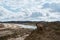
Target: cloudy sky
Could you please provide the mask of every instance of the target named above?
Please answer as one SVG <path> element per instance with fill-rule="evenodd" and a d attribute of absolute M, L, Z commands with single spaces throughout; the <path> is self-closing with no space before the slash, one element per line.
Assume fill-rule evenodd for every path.
<path fill-rule="evenodd" d="M 0 0 L 0 21 L 60 21 L 60 0 Z"/>

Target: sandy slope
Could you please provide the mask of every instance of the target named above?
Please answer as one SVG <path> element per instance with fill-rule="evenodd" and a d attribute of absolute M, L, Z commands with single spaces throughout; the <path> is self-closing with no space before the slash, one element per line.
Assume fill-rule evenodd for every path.
<path fill-rule="evenodd" d="M 0 24 L 1 28 L 0 26 L 0 40 L 24 40 L 26 37 L 27 36 L 30 34 L 33 29 L 28 29 L 21 26 L 20 27 L 21 23 L 20 25 L 18 24 L 10 24 L 6 23 L 8 24 L 4 23 L 2 24 Z"/>

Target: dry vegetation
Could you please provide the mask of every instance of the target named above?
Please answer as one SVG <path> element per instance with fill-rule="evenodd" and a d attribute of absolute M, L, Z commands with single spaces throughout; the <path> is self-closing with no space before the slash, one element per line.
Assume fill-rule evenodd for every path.
<path fill-rule="evenodd" d="M 8 24 L 8 22 L 6 26 L 6 24 L 0 24 L 0 40 L 60 40 L 60 22 L 40 22 L 38 23 L 30 23 L 31 26 L 31 24 L 34 25 L 36 24 L 37 28 L 38 29 L 33 30 L 31 29 L 21 28 L 20 26 L 13 24 Z M 26 23 L 27 26 L 29 23 Z"/>
<path fill-rule="evenodd" d="M 50 22 L 43 23 L 45 22 L 41 22 L 36 24 L 37 28 L 36 30 L 32 31 L 30 35 L 25 38 L 25 40 L 60 40 L 60 23 L 56 22 L 52 22 L 48 23 Z"/>
<path fill-rule="evenodd" d="M 0 24 L 1 28 L 0 26 L 0 40 L 24 40 L 24 38 L 30 34 L 32 30 L 24 28 L 21 28 L 16 25 L 11 26 L 13 25 L 11 24 L 12 25 L 8 24 L 7 25 L 5 24 Z M 7 27 L 6 28 L 6 26 L 7 26 Z"/>

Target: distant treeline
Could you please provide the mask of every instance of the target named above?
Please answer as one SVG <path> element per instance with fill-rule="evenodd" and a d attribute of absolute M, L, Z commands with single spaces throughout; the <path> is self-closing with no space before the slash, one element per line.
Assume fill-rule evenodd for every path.
<path fill-rule="evenodd" d="M 25 23 L 60 23 L 60 21 L 49 22 L 41 21 L 6 21 L 4 22 L 0 22 L 1 23 L 22 23 L 20 24 Z"/>

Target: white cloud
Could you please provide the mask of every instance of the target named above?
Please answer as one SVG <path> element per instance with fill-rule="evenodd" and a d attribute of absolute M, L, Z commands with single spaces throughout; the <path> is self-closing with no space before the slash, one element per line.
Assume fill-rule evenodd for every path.
<path fill-rule="evenodd" d="M 49 3 L 60 3 L 60 0 L 45 0 Z"/>
<path fill-rule="evenodd" d="M 60 21 L 60 14 L 59 14 L 60 12 L 58 12 L 60 9 L 59 8 L 60 6 L 58 6 L 60 2 L 60 0 L 0 0 L 0 21 L 57 21 L 57 20 Z M 55 7 L 55 4 L 52 5 L 52 3 L 56 3 L 56 7 Z M 36 17 L 33 18 L 33 17 L 30 17 L 35 15 Z M 34 14 L 33 12 L 37 12 L 37 14 L 36 13 Z M 38 15 L 38 12 L 40 12 L 40 14 Z M 43 16 L 41 16 L 41 13 Z M 48 4 L 46 4 L 47 2 Z M 53 10 L 55 10 L 53 11 Z M 44 5 L 45 5 L 45 6 Z M 53 6 L 54 5 L 54 6 Z M 58 9 L 59 9 L 59 10 Z M 57 11 L 57 12 L 56 12 Z M 40 16 L 39 16 L 40 15 Z"/>

